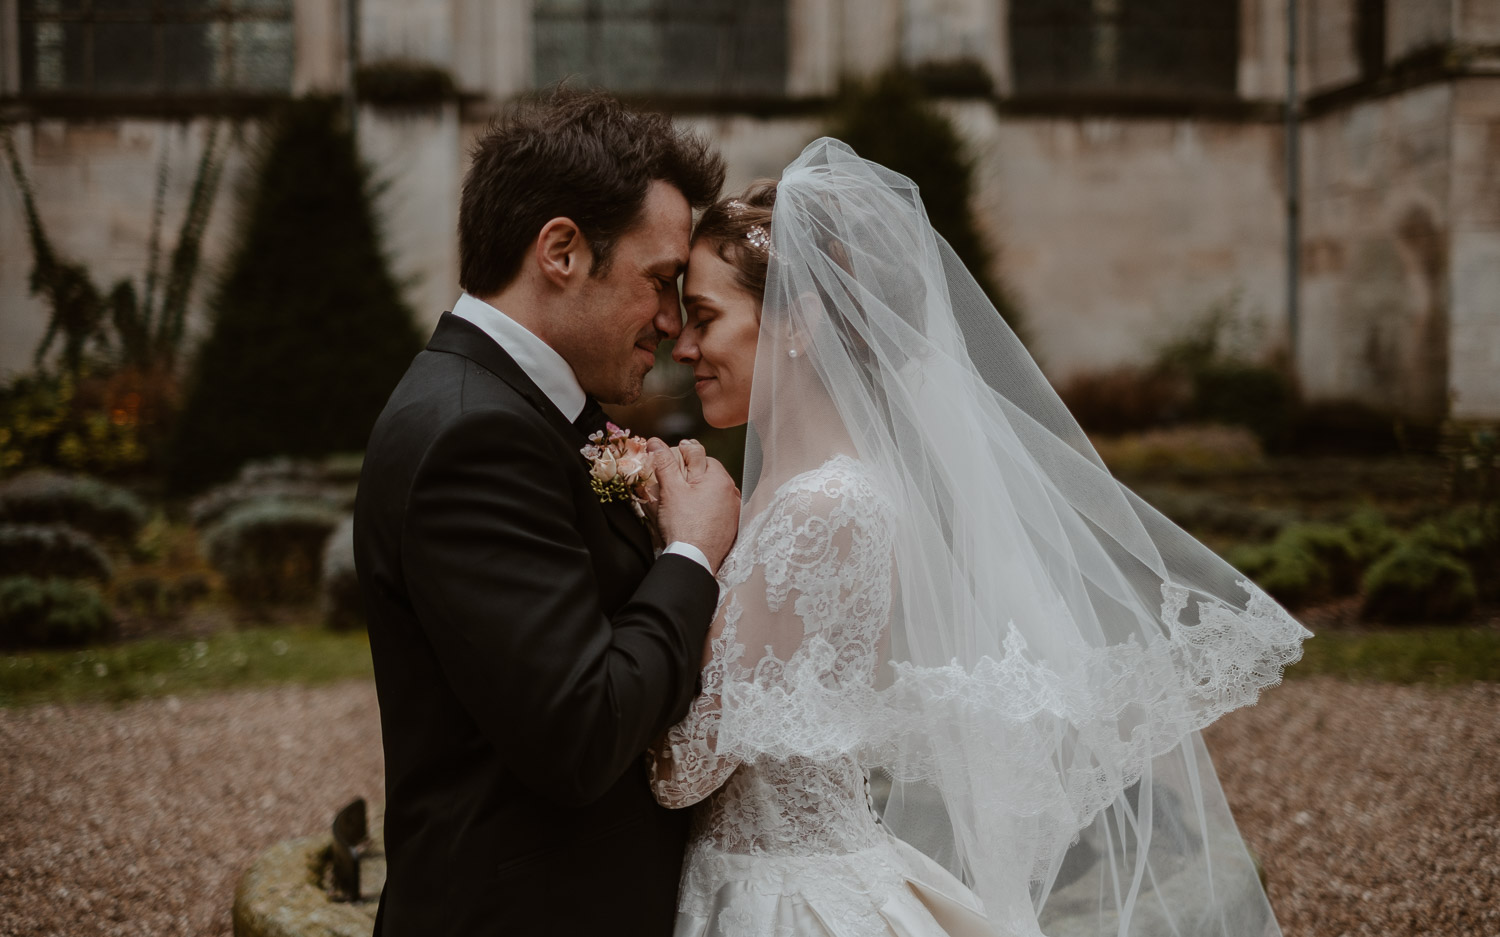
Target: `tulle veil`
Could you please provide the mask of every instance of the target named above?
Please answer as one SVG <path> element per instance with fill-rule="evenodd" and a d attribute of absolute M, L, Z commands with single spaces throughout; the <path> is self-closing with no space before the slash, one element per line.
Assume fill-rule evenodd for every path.
<path fill-rule="evenodd" d="M 1040 370 L 947 243 L 931 228 L 915 184 L 826 137 L 809 145 L 781 176 L 774 210 L 744 473 L 746 522 L 779 484 L 817 465 L 830 437 L 850 438 L 893 506 L 895 552 L 890 633 L 879 681 L 865 693 L 830 692 L 812 665 L 772 688 L 747 667 L 724 686 L 717 750 L 744 758 L 858 754 L 879 789 L 883 823 L 971 885 L 1001 927 L 1027 935 L 1267 935 L 1280 933 L 1198 731 L 1279 681 L 1309 632 L 1241 575 L 1113 478 Z M 755 615 L 738 622 L 741 643 L 757 648 Z"/>

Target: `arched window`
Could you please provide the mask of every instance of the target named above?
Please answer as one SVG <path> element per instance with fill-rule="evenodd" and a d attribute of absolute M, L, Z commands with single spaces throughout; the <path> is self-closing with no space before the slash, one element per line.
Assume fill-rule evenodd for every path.
<path fill-rule="evenodd" d="M 1231 97 L 1236 91 L 1239 50 L 1239 0 L 1010 0 L 1010 45 L 1017 95 L 1057 95 L 1183 97 Z"/>
<path fill-rule="evenodd" d="M 230 91 L 279 92 L 290 91 L 293 59 L 292 0 L 19 0 L 21 87 L 25 94 L 164 95 Z"/>
<path fill-rule="evenodd" d="M 784 91 L 787 65 L 787 0 L 536 0 L 534 26 L 534 79 L 540 87 L 568 78 L 621 93 L 708 96 L 778 95 Z"/>

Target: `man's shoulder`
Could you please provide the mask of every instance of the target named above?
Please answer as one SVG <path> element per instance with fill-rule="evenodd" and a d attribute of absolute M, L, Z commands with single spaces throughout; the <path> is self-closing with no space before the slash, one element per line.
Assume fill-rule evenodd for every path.
<path fill-rule="evenodd" d="M 366 457 L 368 462 L 404 452 L 410 457 L 428 451 L 446 437 L 477 434 L 488 437 L 539 442 L 557 434 L 538 411 L 519 391 L 479 364 L 460 355 L 426 349 L 418 355 L 397 386 L 373 427 Z"/>

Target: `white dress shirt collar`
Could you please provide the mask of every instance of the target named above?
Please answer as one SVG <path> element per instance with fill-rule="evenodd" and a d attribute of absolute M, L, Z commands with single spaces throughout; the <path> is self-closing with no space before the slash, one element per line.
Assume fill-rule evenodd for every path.
<path fill-rule="evenodd" d="M 465 292 L 453 306 L 452 314 L 474 324 L 505 350 L 521 369 L 554 404 L 570 422 L 578 418 L 586 404 L 586 395 L 571 367 L 559 353 L 532 332 L 493 306 Z"/>

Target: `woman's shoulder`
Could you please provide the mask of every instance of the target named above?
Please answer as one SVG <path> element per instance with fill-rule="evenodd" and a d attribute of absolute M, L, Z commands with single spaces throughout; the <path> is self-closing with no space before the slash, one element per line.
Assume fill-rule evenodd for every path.
<path fill-rule="evenodd" d="M 852 455 L 838 454 L 812 469 L 799 473 L 781 485 L 771 502 L 767 513 L 804 517 L 813 516 L 829 518 L 842 515 L 861 520 L 866 518 L 887 520 L 892 510 L 893 500 L 878 471 L 866 462 Z"/>

